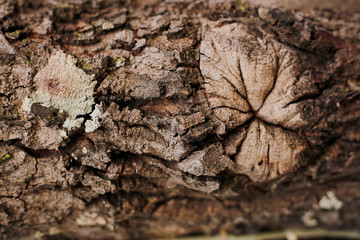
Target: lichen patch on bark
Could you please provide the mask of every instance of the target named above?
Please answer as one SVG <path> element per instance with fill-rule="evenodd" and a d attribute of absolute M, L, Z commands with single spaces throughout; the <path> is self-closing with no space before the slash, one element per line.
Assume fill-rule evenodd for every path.
<path fill-rule="evenodd" d="M 96 82 L 93 81 L 94 77 L 85 73 L 80 69 L 76 67 L 76 60 L 70 55 L 65 54 L 63 51 L 55 51 L 48 60 L 48 64 L 40 70 L 34 78 L 36 89 L 28 98 L 24 100 L 23 109 L 29 111 L 34 103 L 38 103 L 46 107 L 52 107 L 59 110 L 60 113 L 65 112 L 68 116 L 64 123 L 63 127 L 69 130 L 73 128 L 78 128 L 81 124 L 83 120 L 80 118 L 76 118 L 80 115 L 84 115 L 90 113 L 94 103 L 93 92 Z"/>

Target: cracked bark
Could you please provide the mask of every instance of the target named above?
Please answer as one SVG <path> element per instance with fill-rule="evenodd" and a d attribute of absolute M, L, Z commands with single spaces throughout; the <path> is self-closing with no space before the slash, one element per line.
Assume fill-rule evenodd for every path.
<path fill-rule="evenodd" d="M 261 7 L 250 3 L 206 1 L 66 1 L 14 1 L 0 1 L 1 32 L 0 37 L 0 165 L 0 235 L 5 239 L 34 238 L 105 239 L 141 239 L 219 233 L 237 234 L 278 230 L 292 227 L 354 229 L 360 225 L 359 211 L 360 133 L 360 94 L 359 13 L 327 9 L 310 11 L 305 8 L 301 11 Z"/>

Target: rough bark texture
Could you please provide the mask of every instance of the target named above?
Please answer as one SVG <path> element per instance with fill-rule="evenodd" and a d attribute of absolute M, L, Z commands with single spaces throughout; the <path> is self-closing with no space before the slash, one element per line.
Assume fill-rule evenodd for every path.
<path fill-rule="evenodd" d="M 359 185 L 360 163 L 360 13 L 324 9 L 300 11 L 263 7 L 239 1 L 131 1 L 80 0 L 64 1 L 29 0 L 22 1 L 2 0 L 0 6 L 0 104 L 0 234 L 3 238 L 84 239 L 140 239 L 223 233 L 236 234 L 284 229 L 292 227 L 343 229 L 356 229 L 360 224 L 360 196 Z"/>

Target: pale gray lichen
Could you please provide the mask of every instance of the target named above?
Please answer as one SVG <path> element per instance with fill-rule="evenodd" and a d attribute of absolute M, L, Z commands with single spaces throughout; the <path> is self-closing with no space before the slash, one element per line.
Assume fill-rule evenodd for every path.
<path fill-rule="evenodd" d="M 303 222 L 306 227 L 316 227 L 318 224 L 318 220 L 316 219 L 313 211 L 309 211 L 307 212 L 301 217 L 301 221 Z"/>
<path fill-rule="evenodd" d="M 32 104 L 39 103 L 43 106 L 48 107 L 52 107 L 60 110 L 60 112 L 66 112 L 68 117 L 62 126 L 70 131 L 73 128 L 79 128 L 84 120 L 83 118 L 77 118 L 77 116 L 87 114 L 91 112 L 94 101 L 93 95 L 96 83 L 93 75 L 88 75 L 80 69 L 76 67 L 76 59 L 60 50 L 53 53 L 49 59 L 47 65 L 38 72 L 34 79 L 36 90 L 31 96 L 25 99 L 23 103 L 22 109 L 30 112 Z"/>
<path fill-rule="evenodd" d="M 103 31 L 104 30 L 110 30 L 114 28 L 115 27 L 113 23 L 109 22 L 104 22 L 101 26 Z"/>
<path fill-rule="evenodd" d="M 332 191 L 328 191 L 325 196 L 323 196 L 319 202 L 319 205 L 321 209 L 330 210 L 339 210 L 342 208 L 343 204 L 340 200 L 338 200 L 334 192 Z"/>
<path fill-rule="evenodd" d="M 85 154 L 89 153 L 88 152 L 87 148 L 85 147 L 82 148 L 82 153 Z"/>
<path fill-rule="evenodd" d="M 107 222 L 106 219 L 101 216 L 99 216 L 99 214 L 95 212 L 90 212 L 86 211 L 80 215 L 79 216 L 76 220 L 76 223 L 80 226 L 97 226 L 95 225 L 101 226 L 105 226 Z"/>
<path fill-rule="evenodd" d="M 91 118 L 91 120 L 87 120 L 85 123 L 85 132 L 92 132 L 98 128 L 100 126 L 99 117 L 101 113 L 100 108 L 99 110 L 100 105 L 96 104 L 95 107 L 94 111 L 90 114 Z"/>
<path fill-rule="evenodd" d="M 67 118 L 63 124 L 63 127 L 70 130 L 71 129 L 75 129 L 80 128 L 82 123 L 83 123 L 84 119 L 85 118 L 70 119 L 69 117 L 68 120 Z"/>
<path fill-rule="evenodd" d="M 68 137 L 65 131 L 63 130 L 59 130 L 59 135 L 64 139 L 66 139 Z"/>

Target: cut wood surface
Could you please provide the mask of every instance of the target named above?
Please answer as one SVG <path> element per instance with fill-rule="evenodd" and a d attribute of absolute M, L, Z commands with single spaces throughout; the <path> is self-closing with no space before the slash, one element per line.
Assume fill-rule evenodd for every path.
<path fill-rule="evenodd" d="M 305 228 L 301 233 L 343 233 L 347 236 L 358 236 L 355 231 L 360 225 L 360 35 L 360 12 L 350 0 L 338 8 L 324 1 L 303 2 L 297 1 L 184 1 L 28 0 L 0 0 L 0 236 L 4 239 L 152 239 L 204 235 L 232 236 Z"/>

